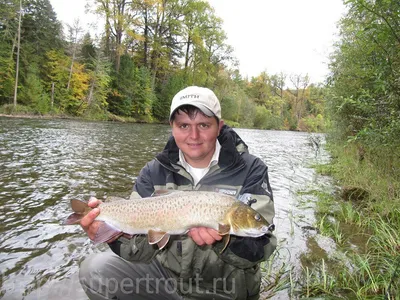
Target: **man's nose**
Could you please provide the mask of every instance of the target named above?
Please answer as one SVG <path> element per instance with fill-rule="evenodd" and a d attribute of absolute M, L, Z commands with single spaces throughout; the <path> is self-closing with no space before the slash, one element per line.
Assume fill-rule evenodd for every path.
<path fill-rule="evenodd" d="M 199 128 L 198 130 L 197 126 L 192 126 L 191 128 L 190 137 L 193 139 L 197 139 L 199 136 Z"/>

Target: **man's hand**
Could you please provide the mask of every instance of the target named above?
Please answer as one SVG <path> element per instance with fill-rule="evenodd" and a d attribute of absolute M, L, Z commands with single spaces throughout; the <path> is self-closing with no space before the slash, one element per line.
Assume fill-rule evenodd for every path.
<path fill-rule="evenodd" d="M 204 227 L 197 227 L 189 230 L 188 234 L 193 240 L 197 245 L 202 246 L 206 244 L 211 245 L 218 241 L 222 239 L 222 236 L 218 234 L 219 233 L 215 230 L 210 228 Z"/>
<path fill-rule="evenodd" d="M 94 197 L 89 198 L 88 206 L 92 208 L 93 208 L 86 216 L 81 219 L 80 224 L 83 229 L 91 240 L 95 240 L 94 239 L 100 226 L 102 222 L 100 221 L 96 221 L 95 218 L 99 215 L 100 211 L 100 209 L 96 207 L 102 202 L 100 200 Z M 114 241 L 119 238 L 122 234 L 121 232 L 121 235 L 115 237 L 105 242 L 110 243 Z"/>

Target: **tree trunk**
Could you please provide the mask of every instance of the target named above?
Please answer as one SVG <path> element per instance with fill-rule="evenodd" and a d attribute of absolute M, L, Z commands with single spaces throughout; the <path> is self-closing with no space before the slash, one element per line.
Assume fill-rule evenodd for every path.
<path fill-rule="evenodd" d="M 69 77 L 67 85 L 67 90 L 69 90 L 73 71 L 73 65 L 75 60 L 76 46 L 76 42 L 73 49 L 73 54 L 70 68 Z"/>
<path fill-rule="evenodd" d="M 56 83 L 52 82 L 51 98 L 51 107 L 53 110 L 54 100 L 54 96 L 55 84 Z"/>
<path fill-rule="evenodd" d="M 160 59 L 162 56 L 161 50 L 160 50 L 163 44 L 165 44 L 165 43 L 162 38 L 162 30 L 164 25 L 166 4 L 168 2 L 164 0 L 162 2 L 162 7 L 157 6 L 157 17 L 155 26 L 154 31 L 153 49 L 153 53 L 151 57 L 151 64 L 152 78 L 151 85 L 153 90 L 155 89 L 155 85 L 158 71 L 159 69 Z"/>
<path fill-rule="evenodd" d="M 15 109 L 17 105 L 17 99 L 18 85 L 19 67 L 20 46 L 21 25 L 22 6 L 22 0 L 20 0 L 20 11 L 18 25 L 18 32 L 17 51 L 16 72 L 15 82 L 14 97 L 14 101 L 13 103 Z"/>
<path fill-rule="evenodd" d="M 89 94 L 87 99 L 88 107 L 90 107 L 93 97 L 94 90 L 95 84 L 95 79 L 94 79 L 91 81 Z"/>
<path fill-rule="evenodd" d="M 191 41 L 191 37 L 189 33 L 187 44 L 186 50 L 185 61 L 185 70 L 188 67 L 189 63 L 189 57 L 190 49 Z"/>
<path fill-rule="evenodd" d="M 143 58 L 143 65 L 146 67 L 148 67 L 148 61 L 147 57 L 148 53 L 148 33 L 149 29 L 148 20 L 148 10 L 146 6 L 145 10 L 145 14 L 144 35 L 144 41 Z"/>
<path fill-rule="evenodd" d="M 72 53 L 72 58 L 69 75 L 67 86 L 67 90 L 69 90 L 73 72 L 73 66 L 75 61 L 77 48 L 78 44 L 78 36 L 82 29 L 79 25 L 80 21 L 77 18 L 74 22 L 73 26 L 69 26 L 71 34 L 71 39 L 73 44 Z"/>

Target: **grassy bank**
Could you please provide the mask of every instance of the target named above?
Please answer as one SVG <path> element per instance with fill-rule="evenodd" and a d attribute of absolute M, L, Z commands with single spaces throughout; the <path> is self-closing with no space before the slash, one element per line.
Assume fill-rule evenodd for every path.
<path fill-rule="evenodd" d="M 343 255 L 326 255 L 318 258 L 304 257 L 313 263 L 303 263 L 303 273 L 300 294 L 305 297 L 326 296 L 330 298 L 361 299 L 400 299 L 400 157 L 398 149 L 386 149 L 382 147 L 375 149 L 367 149 L 355 144 L 338 145 L 330 144 L 329 149 L 332 155 L 332 160 L 330 164 L 316 166 L 319 173 L 330 175 L 337 181 L 338 187 L 335 194 L 326 194 L 318 192 L 318 201 L 316 210 L 317 222 L 316 227 L 320 234 L 330 237 L 336 242 L 337 248 L 335 252 Z"/>
<path fill-rule="evenodd" d="M 4 105 L 0 107 L 0 116 L 26 118 L 54 119 L 70 119 L 92 121 L 112 121 L 126 123 L 161 123 L 153 119 L 148 116 L 143 116 L 136 118 L 124 116 L 119 116 L 111 113 L 107 111 L 93 110 L 91 111 L 89 110 L 85 113 L 78 116 L 74 116 L 69 114 L 62 113 L 56 110 L 50 112 L 45 114 L 42 114 L 27 106 L 22 105 L 18 105 L 15 107 L 12 105 Z"/>

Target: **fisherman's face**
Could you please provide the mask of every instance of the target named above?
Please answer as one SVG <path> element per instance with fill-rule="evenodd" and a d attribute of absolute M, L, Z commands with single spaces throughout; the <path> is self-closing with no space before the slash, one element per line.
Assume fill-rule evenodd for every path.
<path fill-rule="evenodd" d="M 199 112 L 195 114 L 192 118 L 187 114 L 181 111 L 177 112 L 171 124 L 173 136 L 177 145 L 183 153 L 186 160 L 192 167 L 199 168 L 206 168 L 209 164 L 214 153 L 216 144 L 216 140 L 223 125 L 222 119 L 218 122 L 215 117 L 208 117 Z"/>

